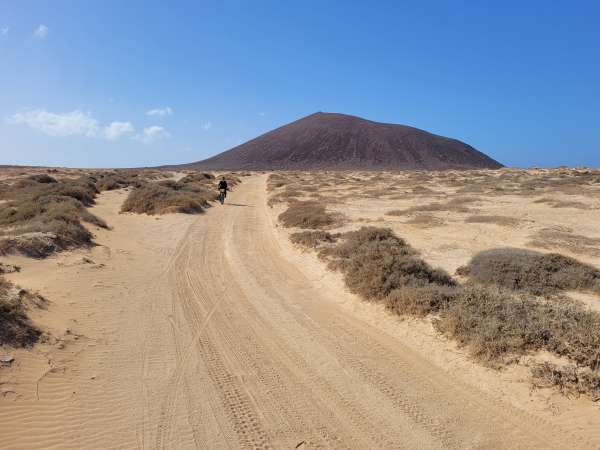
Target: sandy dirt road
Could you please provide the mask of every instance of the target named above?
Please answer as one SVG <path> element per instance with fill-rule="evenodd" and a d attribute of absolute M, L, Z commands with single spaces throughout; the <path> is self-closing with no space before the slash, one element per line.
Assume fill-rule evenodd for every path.
<path fill-rule="evenodd" d="M 122 325 L 131 329 L 116 347 L 106 342 L 101 355 L 77 360 L 76 367 L 56 376 L 55 389 L 46 388 L 41 400 L 17 403 L 9 413 L 6 402 L 0 404 L 0 448 L 137 448 L 152 449 L 223 448 L 345 448 L 349 449 L 432 448 L 561 448 L 588 447 L 590 443 L 543 420 L 494 399 L 443 370 L 401 342 L 330 300 L 336 288 L 313 283 L 302 268 L 292 263 L 280 243 L 266 204 L 265 175 L 247 179 L 222 205 L 186 223 L 186 229 L 151 281 L 141 275 L 136 282 L 145 287 L 142 294 L 121 300 L 139 304 L 124 308 Z M 72 397 L 64 377 L 74 380 L 92 363 L 99 382 L 88 382 Z"/>

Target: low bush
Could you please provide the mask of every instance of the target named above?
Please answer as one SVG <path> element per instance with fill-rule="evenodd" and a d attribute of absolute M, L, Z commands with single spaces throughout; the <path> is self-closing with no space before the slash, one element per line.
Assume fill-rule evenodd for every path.
<path fill-rule="evenodd" d="M 534 350 L 545 349 L 594 370 L 599 369 L 600 357 L 598 350 L 600 343 L 600 314 L 584 309 L 574 302 L 564 299 L 560 301 L 544 301 L 496 287 L 469 285 L 462 288 L 459 295 L 440 312 L 440 318 L 436 322 L 436 327 L 445 334 L 468 346 L 476 356 L 488 361 L 497 361 L 515 354 L 521 354 Z"/>
<path fill-rule="evenodd" d="M 24 290 L 20 289 L 0 276 L 0 345 L 7 345 L 15 347 L 27 347 L 32 345 L 38 340 L 41 335 L 41 331 L 35 326 L 31 322 L 26 313 L 27 304 L 40 304 L 44 301 L 41 297 Z"/>
<path fill-rule="evenodd" d="M 30 175 L 27 179 L 32 180 L 38 183 L 57 183 L 57 180 L 51 176 L 46 174 L 37 174 L 33 175 Z"/>
<path fill-rule="evenodd" d="M 181 183 L 191 183 L 196 182 L 205 183 L 209 182 L 214 183 L 215 177 L 213 174 L 201 172 L 196 172 L 189 174 L 178 181 Z"/>
<path fill-rule="evenodd" d="M 314 249 L 321 246 L 325 244 L 331 244 L 335 243 L 340 235 L 338 234 L 332 234 L 328 232 L 324 231 L 303 231 L 301 232 L 293 233 L 290 237 L 291 241 L 295 244 L 301 245 L 301 246 Z"/>
<path fill-rule="evenodd" d="M 120 211 L 142 214 L 163 214 L 174 213 L 197 214 L 202 213 L 209 205 L 209 201 L 216 200 L 217 196 L 216 190 L 211 190 L 196 183 L 190 182 L 184 183 L 176 182 L 172 180 L 166 180 L 155 183 L 147 183 L 131 191 L 122 206 Z"/>
<path fill-rule="evenodd" d="M 342 235 L 343 241 L 334 248 L 323 250 L 323 254 L 333 259 L 329 267 L 340 269 L 344 274 L 346 282 L 351 291 L 360 295 L 367 299 L 382 299 L 393 291 L 407 286 L 414 287 L 423 287 L 432 284 L 440 286 L 452 286 L 456 284 L 449 275 L 440 269 L 434 269 L 418 256 L 417 252 L 402 239 L 394 235 L 390 229 L 371 227 L 363 227 L 357 231 L 348 232 Z"/>
<path fill-rule="evenodd" d="M 327 212 L 324 204 L 316 201 L 308 200 L 310 201 L 294 201 L 289 205 L 288 209 L 279 215 L 279 219 L 285 227 L 294 227 L 308 229 L 316 229 L 329 228 L 341 225 L 344 217 L 338 213 Z"/>
<path fill-rule="evenodd" d="M 469 276 L 472 280 L 485 284 L 493 284 L 516 290 L 524 290 L 536 295 L 546 295 L 569 289 L 585 289 L 600 292 L 600 270 L 580 262 L 575 259 L 554 253 L 546 254 L 526 250 L 507 248 L 501 248 L 484 251 L 474 256 L 467 266 L 460 269 L 461 274 Z"/>
<path fill-rule="evenodd" d="M 427 285 L 415 286 L 407 285 L 393 290 L 385 297 L 384 304 L 388 310 L 398 315 L 410 315 L 422 317 L 431 314 L 435 314 L 442 310 L 447 308 L 456 298 L 460 293 L 460 289 L 455 286 L 448 285 L 426 284 Z"/>
<path fill-rule="evenodd" d="M 591 370 L 587 368 L 581 368 L 574 365 L 560 366 L 547 362 L 534 365 L 531 369 L 534 387 L 539 388 L 543 388 L 554 387 L 564 394 L 569 396 L 585 394 L 590 396 L 594 402 L 600 400 L 600 372 Z"/>
<path fill-rule="evenodd" d="M 84 246 L 92 245 L 92 234 L 80 222 L 87 222 L 100 227 L 107 228 L 107 224 L 101 219 L 89 212 L 84 206 L 93 204 L 97 190 L 92 180 L 86 177 L 73 180 L 51 182 L 30 178 L 14 184 L 7 193 L 8 200 L 0 205 L 0 254 L 19 253 L 32 257 L 43 258 L 57 251 Z"/>

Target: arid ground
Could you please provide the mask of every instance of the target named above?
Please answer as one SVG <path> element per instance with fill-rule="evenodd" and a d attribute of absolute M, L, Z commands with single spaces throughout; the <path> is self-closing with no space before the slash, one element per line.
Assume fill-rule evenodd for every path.
<path fill-rule="evenodd" d="M 464 267 L 481 251 L 508 247 L 563 255 L 600 269 L 600 172 L 566 169 L 404 173 L 338 172 L 253 173 L 243 177 L 222 206 L 213 202 L 200 214 L 147 214 L 120 213 L 131 186 L 100 190 L 88 211 L 102 221 L 82 219 L 95 244 L 32 258 L 8 250 L 0 262 L 21 267 L 3 278 L 46 299 L 42 307 L 28 306 L 28 315 L 42 334 L 37 343 L 21 348 L 0 346 L 0 355 L 15 358 L 0 367 L 0 447 L 13 449 L 162 448 L 383 448 L 600 448 L 600 410 L 592 374 L 586 382 L 549 379 L 532 380 L 531 368 L 541 363 L 586 365 L 566 350 L 531 341 L 523 351 L 515 344 L 507 354 L 475 352 L 472 337 L 461 342 L 457 330 L 440 332 L 446 310 L 417 315 L 392 314 L 386 302 L 366 301 L 322 255 L 289 239 L 298 231 L 294 214 L 280 215 L 299 205 L 317 205 L 318 221 L 302 216 L 303 230 L 318 230 L 335 235 L 367 226 L 387 228 L 407 242 L 426 263 L 466 283 Z M 600 297 L 594 289 L 564 289 L 559 298 L 591 314 L 600 310 Z M 169 173 L 163 188 L 197 196 L 202 185 L 178 185 L 184 174 Z M 547 305 L 556 299 L 537 294 L 534 305 Z"/>

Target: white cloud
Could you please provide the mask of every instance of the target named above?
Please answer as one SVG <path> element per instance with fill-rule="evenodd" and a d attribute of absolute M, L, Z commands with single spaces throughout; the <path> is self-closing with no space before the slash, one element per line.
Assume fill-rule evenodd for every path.
<path fill-rule="evenodd" d="M 267 114 L 264 112 L 260 112 L 257 114 L 261 117 L 263 117 Z"/>
<path fill-rule="evenodd" d="M 103 129 L 103 134 L 106 139 L 113 140 L 117 140 L 124 136 L 132 134 L 136 131 L 133 126 L 130 122 L 125 122 L 113 121 L 107 126 Z"/>
<path fill-rule="evenodd" d="M 0 28 L 0 34 L 3 35 L 7 35 L 10 29 L 9 27 L 3 27 L 5 28 Z"/>
<path fill-rule="evenodd" d="M 210 129 L 212 126 L 212 122 L 208 121 L 202 124 L 202 129 L 206 131 Z"/>
<path fill-rule="evenodd" d="M 173 114 L 173 109 L 167 106 L 168 107 L 162 108 L 157 108 L 146 111 L 146 115 L 151 116 L 169 116 Z"/>
<path fill-rule="evenodd" d="M 44 39 L 47 36 L 49 29 L 46 25 L 40 24 L 33 32 L 33 37 L 40 39 Z"/>
<path fill-rule="evenodd" d="M 159 140 L 168 138 L 172 135 L 162 126 L 151 126 L 143 129 L 142 134 L 137 134 L 134 138 L 144 143 L 151 143 Z"/>
<path fill-rule="evenodd" d="M 36 109 L 28 111 L 14 114 L 9 120 L 11 123 L 25 125 L 51 136 L 55 136 L 60 137 L 82 135 L 87 136 L 95 136 L 98 131 L 98 122 L 88 113 L 84 113 L 78 110 L 65 113 L 52 113 L 42 109 Z"/>
<path fill-rule="evenodd" d="M 140 133 L 134 134 L 136 130 L 132 122 L 112 121 L 106 126 L 100 127 L 98 121 L 89 113 L 85 113 L 78 110 L 64 113 L 54 113 L 41 109 L 35 109 L 14 114 L 6 119 L 8 123 L 19 125 L 25 125 L 33 129 L 55 137 L 82 136 L 107 139 L 113 141 L 129 136 L 133 139 L 145 143 L 149 143 L 168 138 L 172 135 L 164 127 L 155 125 L 144 128 Z"/>

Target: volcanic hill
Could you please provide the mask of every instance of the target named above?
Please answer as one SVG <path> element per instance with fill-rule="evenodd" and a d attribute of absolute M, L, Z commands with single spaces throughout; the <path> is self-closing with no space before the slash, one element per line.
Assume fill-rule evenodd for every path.
<path fill-rule="evenodd" d="M 220 170 L 313 170 L 317 169 L 338 170 L 388 170 L 421 169 L 425 170 L 499 168 L 503 165 L 463 142 L 434 134 L 408 126 L 375 122 L 344 114 L 318 112 L 276 129 L 208 159 L 178 167 Z"/>

